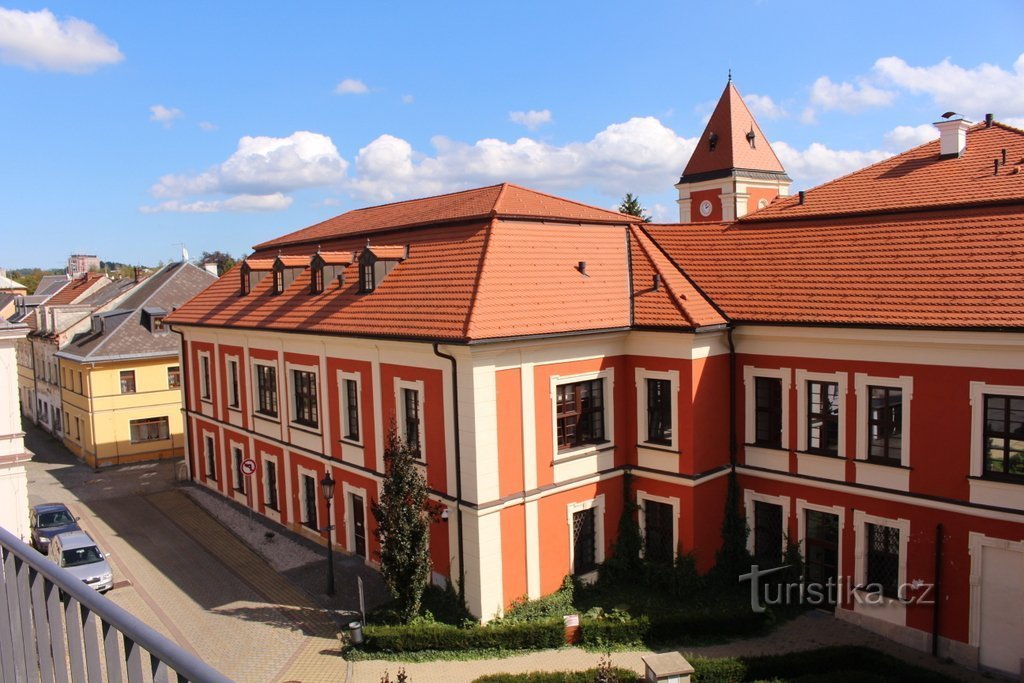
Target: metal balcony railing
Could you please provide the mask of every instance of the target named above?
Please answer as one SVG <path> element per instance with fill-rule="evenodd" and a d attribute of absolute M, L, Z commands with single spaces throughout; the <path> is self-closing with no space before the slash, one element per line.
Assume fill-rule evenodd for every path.
<path fill-rule="evenodd" d="M 228 678 L 95 591 L 6 530 L 0 527 L 0 675 L 0 683 L 129 682 L 230 682 Z"/>

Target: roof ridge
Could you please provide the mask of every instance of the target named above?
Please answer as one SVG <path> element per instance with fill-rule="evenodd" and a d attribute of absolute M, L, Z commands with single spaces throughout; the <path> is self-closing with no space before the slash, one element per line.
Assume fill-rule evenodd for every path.
<path fill-rule="evenodd" d="M 506 185 L 508 183 L 497 183 L 490 185 L 465 189 L 434 195 L 428 195 L 374 205 L 355 208 L 341 214 L 361 212 L 384 207 L 397 206 L 417 202 L 472 193 L 487 190 Z M 319 222 L 320 223 L 330 220 L 338 216 L 332 216 Z"/>
<path fill-rule="evenodd" d="M 666 289 L 673 295 L 668 297 L 670 301 L 680 314 L 692 327 L 696 328 L 697 326 L 695 322 L 685 309 L 679 300 L 680 298 L 685 300 L 685 296 L 675 293 L 674 289 L 666 278 L 663 278 Z M 635 241 L 640 251 L 655 273 L 661 275 L 661 270 L 652 257 L 647 247 L 637 234 L 633 231 L 629 229 L 628 233 L 631 239 Z M 631 298 L 635 297 L 635 293 L 633 290 L 633 282 L 631 277 L 630 282 L 630 294 Z"/>
<path fill-rule="evenodd" d="M 730 318 L 718 304 L 697 283 L 676 261 L 667 251 L 646 229 L 644 224 L 638 224 L 637 227 L 678 272 L 690 285 L 701 298 L 727 323 L 731 322 Z"/>
<path fill-rule="evenodd" d="M 484 240 L 469 302 L 463 327 L 462 335 L 464 339 L 469 339 L 470 330 L 473 325 L 474 318 L 476 310 L 476 305 L 480 296 L 481 288 L 485 271 L 487 267 L 488 256 L 490 252 L 491 241 L 491 237 L 494 227 L 495 220 L 492 218 L 488 223 L 485 229 Z"/>
<path fill-rule="evenodd" d="M 612 216 L 622 216 L 623 222 L 632 223 L 642 222 L 640 218 L 619 212 L 578 201 L 543 192 L 512 183 L 502 183 L 503 186 L 517 189 L 522 191 L 552 199 L 563 203 L 567 203 L 583 207 L 589 209 L 601 211 Z M 519 215 L 517 214 L 504 214 L 507 215 Z"/>

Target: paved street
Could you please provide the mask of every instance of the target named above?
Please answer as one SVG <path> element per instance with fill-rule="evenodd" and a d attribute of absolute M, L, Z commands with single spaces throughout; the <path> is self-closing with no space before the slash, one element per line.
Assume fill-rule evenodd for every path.
<path fill-rule="evenodd" d="M 303 592 L 283 577 L 174 485 L 174 462 L 149 463 L 95 472 L 80 464 L 54 440 L 34 427 L 29 427 L 25 444 L 37 456 L 28 464 L 30 504 L 55 500 L 67 503 L 104 550 L 110 553 L 116 583 L 108 597 L 233 679 L 240 681 L 346 681 L 346 663 L 341 659 L 334 621 Z"/>

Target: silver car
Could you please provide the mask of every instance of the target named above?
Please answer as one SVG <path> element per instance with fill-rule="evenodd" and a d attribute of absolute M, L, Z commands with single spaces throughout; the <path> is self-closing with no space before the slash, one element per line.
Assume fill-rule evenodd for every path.
<path fill-rule="evenodd" d="M 108 555 L 103 553 L 89 535 L 84 531 L 79 530 L 56 535 L 51 541 L 48 554 L 50 559 L 101 593 L 111 589 L 113 585 L 112 569 L 106 559 Z"/>

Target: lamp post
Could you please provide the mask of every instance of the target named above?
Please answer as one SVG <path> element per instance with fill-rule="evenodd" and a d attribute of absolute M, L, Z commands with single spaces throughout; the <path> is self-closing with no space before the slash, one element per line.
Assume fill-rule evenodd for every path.
<path fill-rule="evenodd" d="M 326 594 L 333 597 L 335 593 L 334 570 L 332 542 L 332 534 L 334 528 L 332 513 L 332 501 L 334 494 L 335 486 L 335 482 L 328 471 L 320 482 L 323 495 L 327 505 L 327 544 L 328 566 Z"/>

